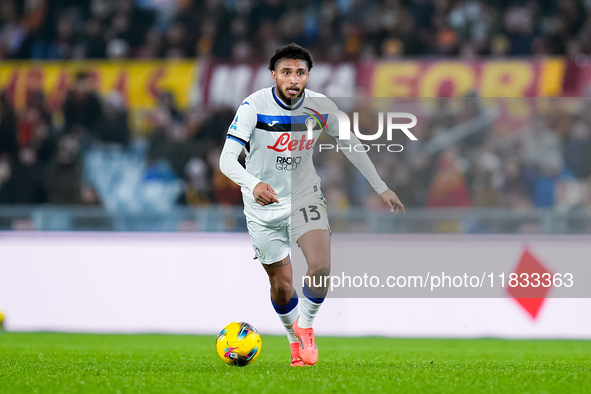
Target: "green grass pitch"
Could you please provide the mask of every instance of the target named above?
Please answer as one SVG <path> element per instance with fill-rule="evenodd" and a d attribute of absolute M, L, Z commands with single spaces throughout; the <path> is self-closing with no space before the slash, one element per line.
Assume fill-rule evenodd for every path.
<path fill-rule="evenodd" d="M 289 349 L 285 337 L 263 335 L 262 353 L 254 364 L 242 368 L 225 365 L 215 354 L 215 336 L 167 335 L 106 335 L 43 333 L 17 333 L 5 332 L 0 334 L 0 393 L 185 393 L 222 392 L 267 393 L 414 392 L 491 392 L 562 392 L 567 393 L 591 391 L 591 341 L 470 339 L 397 339 L 372 337 L 356 338 L 319 337 L 320 361 L 315 367 L 293 368 L 288 367 Z"/>

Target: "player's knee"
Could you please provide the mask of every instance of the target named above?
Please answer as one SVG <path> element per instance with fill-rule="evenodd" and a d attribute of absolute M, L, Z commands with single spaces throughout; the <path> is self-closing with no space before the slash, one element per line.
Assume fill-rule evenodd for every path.
<path fill-rule="evenodd" d="M 293 291 L 293 286 L 290 279 L 288 278 L 278 276 L 270 278 L 271 290 L 274 296 L 274 300 L 276 297 L 278 302 L 280 300 L 286 300 L 287 303 L 291 299 Z"/>
<path fill-rule="evenodd" d="M 308 272 L 309 275 L 315 277 L 325 277 L 329 275 L 330 273 L 330 263 L 328 262 L 318 262 L 315 264 L 310 264 Z"/>
<path fill-rule="evenodd" d="M 291 299 L 293 295 L 293 288 L 291 284 L 283 283 L 274 287 L 272 285 L 271 291 L 273 302 L 279 305 L 284 305 L 288 303 Z"/>

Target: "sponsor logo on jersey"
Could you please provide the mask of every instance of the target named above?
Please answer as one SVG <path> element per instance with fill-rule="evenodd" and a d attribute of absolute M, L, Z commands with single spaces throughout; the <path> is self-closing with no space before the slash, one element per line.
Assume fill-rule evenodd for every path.
<path fill-rule="evenodd" d="M 289 171 L 293 171 L 297 169 L 299 166 L 301 162 L 302 157 L 300 156 L 295 157 L 293 156 L 283 157 L 285 156 L 277 156 L 276 160 L 276 164 L 275 166 L 277 170 Z"/>
<path fill-rule="evenodd" d="M 279 122 L 277 120 L 273 120 L 271 123 L 266 123 L 271 127 L 272 127 L 277 123 Z"/>
<path fill-rule="evenodd" d="M 282 133 L 277 139 L 274 145 L 268 145 L 267 148 L 273 150 L 277 152 L 310 150 L 314 147 L 315 139 L 307 139 L 305 134 L 302 134 L 300 139 L 292 138 L 289 133 Z"/>

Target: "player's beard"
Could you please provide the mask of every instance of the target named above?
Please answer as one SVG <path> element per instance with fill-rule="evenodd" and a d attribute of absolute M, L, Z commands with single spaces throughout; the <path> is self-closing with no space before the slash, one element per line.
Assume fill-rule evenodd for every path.
<path fill-rule="evenodd" d="M 301 98 L 303 94 L 305 87 L 305 86 L 301 88 L 296 88 L 300 90 L 299 91 L 297 96 L 291 97 L 286 94 L 286 91 L 291 88 L 286 86 L 285 90 L 280 89 L 276 89 L 277 92 L 280 99 L 285 103 L 290 106 L 292 106 L 296 104 Z"/>

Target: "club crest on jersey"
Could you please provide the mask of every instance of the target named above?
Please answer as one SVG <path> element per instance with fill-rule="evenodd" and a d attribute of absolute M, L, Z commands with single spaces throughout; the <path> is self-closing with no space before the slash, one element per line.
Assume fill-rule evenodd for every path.
<path fill-rule="evenodd" d="M 299 140 L 291 137 L 289 132 L 288 134 L 287 132 L 280 135 L 276 141 L 274 145 L 268 145 L 267 148 L 273 150 L 277 152 L 310 150 L 314 147 L 315 139 L 307 139 L 305 134 L 302 134 Z"/>
<path fill-rule="evenodd" d="M 315 110 L 309 107 L 304 107 L 313 113 L 306 112 L 304 113 L 310 117 L 306 119 L 305 124 L 307 128 L 308 136 L 311 139 L 313 135 L 313 129 L 316 123 L 322 129 L 329 130 L 325 119 L 322 114 Z"/>

